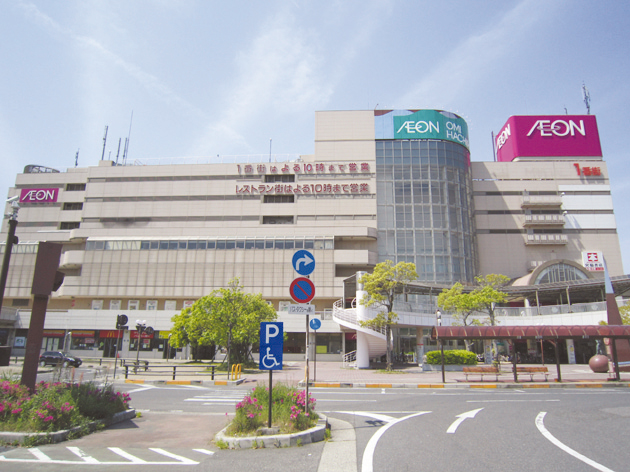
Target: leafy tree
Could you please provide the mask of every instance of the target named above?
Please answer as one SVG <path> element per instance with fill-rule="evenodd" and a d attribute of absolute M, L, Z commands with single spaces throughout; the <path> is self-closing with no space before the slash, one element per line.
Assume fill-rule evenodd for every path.
<path fill-rule="evenodd" d="M 473 315 L 479 308 L 474 299 L 469 293 L 464 293 L 462 284 L 458 282 L 449 289 L 445 289 L 438 295 L 437 302 L 438 306 L 445 311 L 454 313 L 454 325 L 461 326 L 481 325 L 482 323 L 478 318 L 474 318 Z M 466 338 L 465 342 L 466 346 L 466 350 L 470 351 L 472 346 L 472 342 Z"/>
<path fill-rule="evenodd" d="M 393 347 L 391 343 L 391 327 L 397 323 L 398 315 L 392 311 L 395 298 L 397 294 L 404 293 L 407 284 L 418 277 L 414 263 L 400 262 L 394 266 L 391 259 L 376 265 L 372 273 L 363 275 L 357 282 L 362 283 L 367 294 L 361 301 L 366 307 L 370 306 L 381 309 L 375 317 L 369 320 L 358 322 L 361 326 L 379 330 L 385 328 L 387 348 L 387 370 L 392 371 L 392 355 Z"/>
<path fill-rule="evenodd" d="M 507 294 L 499 290 L 510 282 L 510 278 L 500 274 L 487 274 L 489 275 L 475 277 L 477 288 L 470 293 L 473 299 L 478 311 L 482 311 L 487 313 L 489 317 L 491 326 L 496 326 L 495 315 L 495 305 L 499 303 L 504 303 L 507 299 Z"/>
<path fill-rule="evenodd" d="M 172 330 L 171 342 L 176 348 L 189 344 L 194 347 L 205 346 L 213 344 L 227 347 L 227 356 L 228 372 L 231 364 L 246 362 L 250 355 L 250 346 L 258 342 L 260 323 L 264 321 L 272 321 L 276 319 L 276 311 L 258 294 L 243 293 L 238 277 L 229 281 L 229 288 L 218 289 L 196 301 L 191 308 L 184 309 L 180 314 L 173 317 L 174 326 Z"/>

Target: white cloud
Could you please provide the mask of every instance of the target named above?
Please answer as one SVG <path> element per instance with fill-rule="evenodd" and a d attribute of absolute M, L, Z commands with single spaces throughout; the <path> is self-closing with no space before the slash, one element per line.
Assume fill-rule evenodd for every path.
<path fill-rule="evenodd" d="M 428 100 L 441 100 L 438 107 L 445 107 L 444 100 L 454 104 L 461 98 L 457 96 L 469 83 L 496 72 L 500 67 L 499 61 L 518 45 L 524 33 L 528 33 L 544 16 L 549 16 L 551 11 L 560 7 L 560 2 L 541 2 L 534 0 L 524 0 L 506 14 L 488 30 L 480 34 L 467 38 L 455 49 L 410 91 L 399 99 L 396 106 L 406 107 L 420 105 L 426 106 Z"/>

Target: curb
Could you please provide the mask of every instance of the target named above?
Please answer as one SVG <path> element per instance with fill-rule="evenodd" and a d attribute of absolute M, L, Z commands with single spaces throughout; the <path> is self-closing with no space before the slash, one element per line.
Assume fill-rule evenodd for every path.
<path fill-rule="evenodd" d="M 224 435 L 227 427 L 215 435 L 214 442 L 222 441 L 228 444 L 229 449 L 273 448 L 287 447 L 291 447 L 323 441 L 325 437 L 325 432 L 328 427 L 328 419 L 323 414 L 318 413 L 319 417 L 318 424 L 311 428 L 297 433 L 260 436 L 234 437 Z"/>
<path fill-rule="evenodd" d="M 83 427 L 76 427 L 68 430 L 64 430 L 46 433 L 33 433 L 11 432 L 0 432 L 0 441 L 7 444 L 17 444 L 22 445 L 28 440 L 32 440 L 37 444 L 43 444 L 58 443 L 67 440 L 69 435 L 80 431 Z M 96 430 L 99 425 L 110 426 L 136 417 L 136 409 L 132 409 L 114 414 L 112 418 L 108 420 L 99 420 L 88 423 L 88 427 L 90 433 Z"/>

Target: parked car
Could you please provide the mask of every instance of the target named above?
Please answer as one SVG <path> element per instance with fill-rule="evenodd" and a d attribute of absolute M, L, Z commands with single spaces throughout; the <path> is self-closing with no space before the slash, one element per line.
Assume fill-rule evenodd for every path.
<path fill-rule="evenodd" d="M 64 367 L 75 366 L 73 367 L 78 367 L 82 364 L 82 360 L 79 358 L 60 351 L 47 351 L 40 355 L 39 362 L 41 366 L 52 365 L 56 366 L 61 365 Z"/>

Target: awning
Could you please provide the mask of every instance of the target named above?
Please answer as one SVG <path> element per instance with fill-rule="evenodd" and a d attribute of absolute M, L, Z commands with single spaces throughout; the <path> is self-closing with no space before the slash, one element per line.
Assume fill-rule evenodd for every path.
<path fill-rule="evenodd" d="M 630 326 L 586 325 L 578 326 L 439 326 L 433 327 L 431 337 L 434 340 L 477 339 L 550 339 L 601 338 L 630 339 Z"/>

